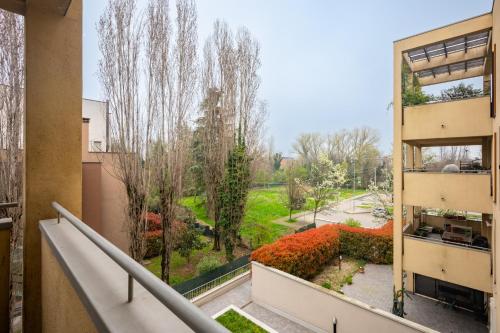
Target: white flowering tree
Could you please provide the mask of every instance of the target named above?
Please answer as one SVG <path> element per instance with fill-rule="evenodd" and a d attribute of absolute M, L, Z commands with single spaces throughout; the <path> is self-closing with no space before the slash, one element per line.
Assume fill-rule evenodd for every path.
<path fill-rule="evenodd" d="M 313 222 L 315 223 L 317 212 L 327 201 L 331 197 L 333 193 L 337 192 L 344 183 L 345 183 L 347 174 L 345 165 L 339 164 L 335 164 L 328 158 L 326 154 L 320 154 L 319 158 L 311 164 L 311 170 L 309 176 L 305 179 L 306 190 L 309 195 L 314 200 L 314 215 Z"/>

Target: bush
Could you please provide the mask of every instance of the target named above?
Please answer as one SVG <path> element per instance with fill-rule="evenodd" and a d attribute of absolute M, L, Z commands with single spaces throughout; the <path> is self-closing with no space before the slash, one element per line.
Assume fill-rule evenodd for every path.
<path fill-rule="evenodd" d="M 359 221 L 352 218 L 350 218 L 346 220 L 345 219 L 344 224 L 350 227 L 360 227 L 362 226 L 360 222 Z"/>
<path fill-rule="evenodd" d="M 392 236 L 393 224 L 390 220 L 384 226 L 374 229 L 347 226 L 343 224 L 331 225 L 325 225 L 319 228 L 283 237 L 271 244 L 263 246 L 252 253 L 251 259 L 302 278 L 308 279 L 316 275 L 330 262 L 341 253 L 352 258 L 364 260 L 377 264 L 391 264 L 393 257 L 393 241 Z"/>
<path fill-rule="evenodd" d="M 155 257 L 161 254 L 162 246 L 163 248 L 162 229 L 160 215 L 153 213 L 147 213 L 147 231 L 145 236 L 146 250 L 145 258 Z M 180 221 L 174 221 L 172 228 L 172 245 L 174 249 L 178 247 L 182 240 L 186 231 L 187 233 L 187 225 Z"/>
<path fill-rule="evenodd" d="M 271 244 L 265 245 L 258 249 L 252 253 L 251 259 L 294 275 L 306 279 L 311 278 L 319 272 L 329 262 L 339 254 L 339 235 L 337 229 L 330 225 L 326 225 L 319 228 L 310 230 L 292 235 L 286 236 Z"/>
<path fill-rule="evenodd" d="M 208 256 L 202 258 L 197 265 L 197 270 L 199 275 L 206 273 L 215 269 L 219 267 L 221 264 L 220 260 L 216 257 L 212 256 Z"/>
<path fill-rule="evenodd" d="M 340 225 L 338 226 L 340 233 L 340 252 L 344 255 L 358 259 L 362 259 L 375 264 L 391 264 L 393 260 L 393 237 L 392 239 L 393 222 L 389 221 L 382 227 L 374 229 L 354 227 L 350 227 L 346 225 Z"/>
<path fill-rule="evenodd" d="M 323 287 L 327 289 L 332 289 L 332 287 L 331 282 L 327 281 L 326 281 L 322 284 L 322 288 Z"/>

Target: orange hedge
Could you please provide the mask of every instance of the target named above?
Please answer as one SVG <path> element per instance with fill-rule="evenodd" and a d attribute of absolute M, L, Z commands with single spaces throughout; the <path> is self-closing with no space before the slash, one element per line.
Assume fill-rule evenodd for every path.
<path fill-rule="evenodd" d="M 345 255 L 353 258 L 362 259 L 375 264 L 392 264 L 393 258 L 393 223 L 391 219 L 383 227 L 371 229 L 369 228 L 351 227 L 341 224 L 337 226 L 340 232 L 340 252 Z"/>
<path fill-rule="evenodd" d="M 271 244 L 263 246 L 252 253 L 251 259 L 305 279 L 309 279 L 321 271 L 324 267 L 341 253 L 354 258 L 363 259 L 373 263 L 386 264 L 392 263 L 392 220 L 381 227 L 373 229 L 350 227 L 342 224 L 332 225 L 325 225 L 319 228 L 283 237 Z"/>
<path fill-rule="evenodd" d="M 310 278 L 317 274 L 325 265 L 338 255 L 339 251 L 339 234 L 336 228 L 326 225 L 319 228 L 283 237 L 271 244 L 265 245 L 253 252 L 251 258 L 254 260 L 305 279 Z"/>

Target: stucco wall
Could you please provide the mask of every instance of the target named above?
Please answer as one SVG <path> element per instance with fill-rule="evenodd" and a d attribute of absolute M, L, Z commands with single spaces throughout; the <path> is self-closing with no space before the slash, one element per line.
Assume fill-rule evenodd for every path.
<path fill-rule="evenodd" d="M 90 225 L 103 236 L 117 246 L 123 251 L 128 253 L 129 249 L 129 245 L 128 236 L 126 228 L 126 213 L 127 197 L 125 188 L 122 182 L 117 178 L 115 165 L 116 161 L 113 153 L 103 153 L 89 152 L 85 143 L 88 142 L 89 132 L 89 128 L 91 124 L 84 122 L 82 126 L 82 132 L 83 190 L 83 210 L 84 221 Z"/>
<path fill-rule="evenodd" d="M 404 256 L 403 269 L 409 272 L 413 272 L 441 280 L 446 281 L 486 292 L 492 292 L 491 267 L 491 253 L 489 252 L 446 244 L 433 243 L 425 240 L 417 239 L 405 236 L 404 241 Z"/>
<path fill-rule="evenodd" d="M 10 222 L 3 222 L 2 223 L 0 219 L 0 332 L 5 332 L 9 330 L 9 292 L 10 266 L 10 239 L 12 223 Z"/>
<path fill-rule="evenodd" d="M 492 134 L 492 119 L 490 116 L 490 100 L 488 95 L 484 97 L 467 99 L 456 101 L 437 103 L 407 107 L 404 110 L 404 114 L 405 124 L 402 128 L 402 134 L 403 140 L 409 140 L 449 138 L 487 136 Z"/>
<path fill-rule="evenodd" d="M 96 231 L 100 233 L 102 232 L 101 219 L 102 211 L 101 204 L 102 206 L 101 173 L 102 166 L 100 162 L 83 162 L 82 167 L 82 199 L 83 203 L 82 214 L 82 220 L 90 226 Z"/>
<path fill-rule="evenodd" d="M 488 174 L 467 174 L 419 172 L 404 172 L 404 181 L 403 204 L 415 206 L 459 210 L 464 210 L 485 213 L 492 213 L 492 202 L 490 186 L 491 176 Z"/>
<path fill-rule="evenodd" d="M 494 120 L 493 129 L 496 141 L 494 144 L 494 161 L 495 167 L 492 169 L 495 175 L 498 171 L 498 167 L 500 155 L 500 144 L 499 140 L 500 120 L 500 62 L 500 6 L 500 1 L 495 1 L 493 9 L 493 21 L 492 46 L 496 46 L 496 52 L 495 56 L 496 70 L 494 74 L 494 89 L 493 93 L 495 97 L 496 118 Z M 500 177 L 497 176 L 493 178 L 497 181 L 494 187 L 497 192 L 496 194 L 497 200 L 494 204 L 493 239 L 493 248 L 494 256 L 493 260 L 494 264 L 493 272 L 494 290 L 494 296 L 496 303 L 496 309 L 491 320 L 496 326 L 497 331 L 499 329 L 500 317 L 500 287 L 498 283 L 498 267 L 500 267 L 500 257 L 498 247 L 498 240 L 500 237 L 500 229 L 498 227 L 500 212 L 500 207 L 498 197 L 498 193 Z"/>
<path fill-rule="evenodd" d="M 53 333 L 82 332 L 91 333 L 97 331 L 89 315 L 63 270 L 59 264 L 46 240 L 42 236 L 42 288 L 41 292 L 42 296 L 42 331 Z"/>
<path fill-rule="evenodd" d="M 252 262 L 252 300 L 261 306 L 269 308 L 318 332 L 332 332 L 333 318 L 337 319 L 337 332 L 349 333 L 368 332 L 400 333 L 411 332 L 434 332 L 433 330 L 393 315 L 387 312 L 373 308 L 363 303 L 326 289 L 309 282 L 272 268 L 267 267 L 259 263 Z"/>

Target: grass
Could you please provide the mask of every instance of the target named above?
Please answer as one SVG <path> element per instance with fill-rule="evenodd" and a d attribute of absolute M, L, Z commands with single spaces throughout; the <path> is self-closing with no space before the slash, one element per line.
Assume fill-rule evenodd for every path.
<path fill-rule="evenodd" d="M 270 233 L 270 241 L 274 240 L 291 231 L 291 229 L 283 225 L 277 224 L 272 222 L 278 219 L 289 216 L 289 211 L 285 206 L 284 186 L 279 186 L 268 188 L 259 188 L 250 190 L 247 202 L 244 222 L 242 228 L 242 235 L 245 239 L 251 237 L 255 231 L 254 224 L 258 224 L 266 228 Z M 199 219 L 212 226 L 214 225 L 214 221 L 209 218 L 204 205 L 200 197 L 186 197 L 180 202 L 185 206 L 191 209 Z M 353 196 L 366 193 L 366 190 L 357 190 L 353 193 L 352 189 L 342 189 L 339 196 L 340 200 L 344 200 Z M 313 202 L 311 198 L 307 198 L 306 203 L 302 210 L 294 210 L 292 214 L 313 209 Z"/>
<path fill-rule="evenodd" d="M 264 333 L 268 332 L 253 322 L 231 309 L 223 314 L 216 318 L 216 320 L 230 331 L 236 333 Z"/>
<path fill-rule="evenodd" d="M 222 266 L 226 261 L 224 251 L 213 251 L 212 246 L 211 239 L 206 237 L 202 237 L 206 244 L 202 249 L 193 251 L 189 262 L 176 251 L 173 252 L 171 257 L 170 272 L 170 284 L 175 285 L 196 277 L 198 274 L 196 267 L 200 260 L 204 257 L 209 256 L 213 256 L 219 259 Z M 161 278 L 161 256 L 160 256 L 149 259 L 149 263 L 145 264 L 145 267 L 157 276 Z M 237 249 L 237 257 L 247 254 L 243 249 Z"/>

